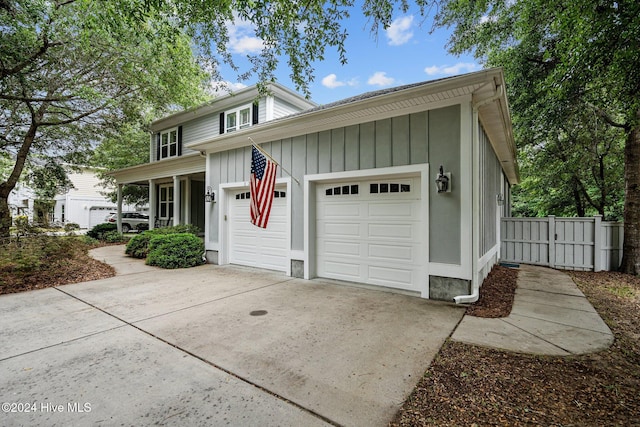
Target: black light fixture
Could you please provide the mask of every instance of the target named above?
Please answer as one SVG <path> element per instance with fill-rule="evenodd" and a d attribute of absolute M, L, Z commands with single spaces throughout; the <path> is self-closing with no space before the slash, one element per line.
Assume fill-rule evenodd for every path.
<path fill-rule="evenodd" d="M 450 173 L 444 173 L 443 166 L 441 165 L 440 164 L 439 173 L 437 176 L 435 181 L 436 183 L 438 193 L 449 192 L 450 192 L 449 186 L 450 178 Z"/>
<path fill-rule="evenodd" d="M 205 202 L 209 203 L 211 202 L 215 202 L 215 194 L 212 190 L 211 186 L 208 186 L 207 189 L 205 196 Z"/>

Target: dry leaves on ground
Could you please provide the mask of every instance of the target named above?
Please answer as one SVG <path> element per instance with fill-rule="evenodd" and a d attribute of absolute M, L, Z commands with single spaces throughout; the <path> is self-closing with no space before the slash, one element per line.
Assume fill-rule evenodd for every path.
<path fill-rule="evenodd" d="M 615 342 L 610 349 L 589 355 L 566 357 L 551 357 L 520 354 L 479 347 L 450 341 L 445 344 L 411 395 L 407 399 L 391 425 L 396 426 L 487 426 L 494 425 L 517 426 L 625 426 L 640 425 L 640 336 L 640 278 L 618 273 L 576 273 L 572 277 L 607 323 L 615 335 Z M 481 300 L 494 301 L 487 294 L 509 286 L 486 287 L 486 282 L 481 289 Z M 503 280 L 516 280 L 512 277 L 501 275 Z"/>

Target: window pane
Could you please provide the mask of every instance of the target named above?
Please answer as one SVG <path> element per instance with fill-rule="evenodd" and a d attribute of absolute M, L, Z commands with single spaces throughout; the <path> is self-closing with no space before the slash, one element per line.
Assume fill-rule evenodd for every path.
<path fill-rule="evenodd" d="M 349 194 L 349 186 L 347 185 L 342 187 L 342 194 Z"/>
<path fill-rule="evenodd" d="M 388 184 L 384 183 L 385 184 L 380 184 L 380 193 L 387 193 L 388 191 Z"/>
<path fill-rule="evenodd" d="M 240 111 L 240 127 L 244 127 L 250 125 L 251 116 L 251 112 L 250 108 L 247 108 Z"/>
<path fill-rule="evenodd" d="M 161 203 L 160 206 L 160 217 L 162 218 L 166 218 L 167 211 L 167 207 L 165 203 Z"/>
<path fill-rule="evenodd" d="M 234 112 L 235 113 L 231 113 L 226 116 L 226 124 L 227 132 L 232 131 L 234 131 L 236 127 L 236 113 Z"/>
<path fill-rule="evenodd" d="M 331 188 L 327 189 L 326 188 L 325 195 L 329 196 L 333 195 L 333 189 Z"/>
<path fill-rule="evenodd" d="M 173 201 L 174 189 L 173 187 L 168 187 L 168 201 Z"/>
<path fill-rule="evenodd" d="M 395 183 L 391 183 L 390 186 L 390 192 L 395 193 L 399 192 L 399 184 Z"/>
<path fill-rule="evenodd" d="M 341 187 L 335 187 L 334 190 L 334 195 L 340 195 L 341 193 Z"/>
<path fill-rule="evenodd" d="M 402 184 L 401 187 L 401 192 L 410 192 L 410 185 L 406 184 Z"/>
<path fill-rule="evenodd" d="M 175 130 L 170 133 L 170 143 L 174 144 L 177 143 L 177 130 Z"/>
<path fill-rule="evenodd" d="M 176 156 L 177 154 L 177 145 L 175 144 L 171 144 L 170 147 L 170 156 Z"/>
<path fill-rule="evenodd" d="M 168 157 L 168 148 L 167 146 L 163 146 L 161 150 L 161 157 L 163 158 Z"/>
<path fill-rule="evenodd" d="M 169 213 L 169 217 L 173 218 L 173 209 L 174 205 L 173 202 L 169 202 L 168 205 Z"/>
<path fill-rule="evenodd" d="M 161 144 L 162 146 L 166 146 L 168 143 L 168 133 L 164 133 L 163 135 L 162 133 L 162 139 Z"/>
<path fill-rule="evenodd" d="M 359 186 L 357 185 L 351 185 L 351 194 L 358 194 L 359 190 Z"/>
<path fill-rule="evenodd" d="M 160 201 L 166 201 L 166 192 L 167 188 L 165 187 L 161 187 L 160 190 Z"/>
<path fill-rule="evenodd" d="M 378 184 L 370 184 L 370 193 L 378 193 Z"/>

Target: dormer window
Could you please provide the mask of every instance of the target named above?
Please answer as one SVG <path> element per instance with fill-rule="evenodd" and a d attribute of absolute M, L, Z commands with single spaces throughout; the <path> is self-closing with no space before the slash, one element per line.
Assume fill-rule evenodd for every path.
<path fill-rule="evenodd" d="M 226 120 L 225 128 L 225 132 L 231 132 L 251 126 L 252 122 L 252 115 L 251 104 L 236 109 L 225 112 L 224 116 Z"/>

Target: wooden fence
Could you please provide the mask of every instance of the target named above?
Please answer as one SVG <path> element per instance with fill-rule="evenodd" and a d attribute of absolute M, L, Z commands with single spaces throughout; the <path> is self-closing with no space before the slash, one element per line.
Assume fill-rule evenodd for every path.
<path fill-rule="evenodd" d="M 551 216 L 545 218 L 501 218 L 501 261 L 506 262 L 540 265 L 561 269 L 589 271 L 616 270 L 619 266 L 622 258 L 623 228 L 622 223 L 602 221 L 602 216 L 586 218 L 558 218 Z"/>

